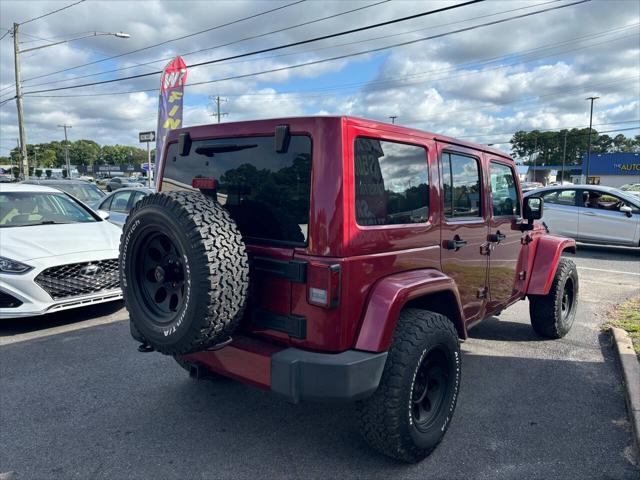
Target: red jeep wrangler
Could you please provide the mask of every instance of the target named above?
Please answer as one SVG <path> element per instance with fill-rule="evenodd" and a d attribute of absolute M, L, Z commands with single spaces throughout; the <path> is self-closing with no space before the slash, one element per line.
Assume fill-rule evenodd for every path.
<path fill-rule="evenodd" d="M 208 125 L 170 132 L 157 192 L 138 202 L 126 221 L 121 244 L 120 273 L 133 336 L 141 343 L 140 350 L 170 354 L 196 377 L 212 371 L 266 389 L 293 401 L 356 401 L 361 431 L 370 445 L 387 455 L 410 462 L 422 460 L 440 442 L 453 416 L 461 378 L 460 339 L 466 339 L 469 327 L 528 296 L 532 326 L 538 334 L 556 339 L 567 334 L 575 318 L 579 282 L 575 265 L 560 254 L 575 250 L 575 241 L 550 235 L 535 220 L 542 216 L 542 199 L 522 199 L 514 162 L 501 151 L 446 137 L 378 122 L 348 117 L 308 117 Z"/>

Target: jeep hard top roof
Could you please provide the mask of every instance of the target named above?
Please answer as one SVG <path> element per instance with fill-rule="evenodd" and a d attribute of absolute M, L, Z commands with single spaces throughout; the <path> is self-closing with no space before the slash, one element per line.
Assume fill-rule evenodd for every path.
<path fill-rule="evenodd" d="M 177 141 L 181 133 L 189 132 L 193 140 L 215 137 L 242 136 L 256 134 L 268 134 L 273 132 L 276 125 L 287 124 L 305 124 L 320 127 L 322 123 L 340 121 L 350 125 L 356 125 L 391 132 L 397 134 L 450 143 L 485 152 L 505 158 L 510 159 L 509 155 L 504 151 L 487 146 L 466 141 L 443 135 L 379 121 L 350 116 L 303 116 L 299 117 L 289 117 L 208 124 L 181 128 L 169 131 L 167 144 Z M 291 129 L 296 132 L 296 127 Z"/>

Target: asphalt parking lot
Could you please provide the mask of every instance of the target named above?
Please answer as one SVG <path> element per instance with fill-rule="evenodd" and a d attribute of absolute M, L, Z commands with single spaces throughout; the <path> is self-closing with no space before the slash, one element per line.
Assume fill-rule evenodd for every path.
<path fill-rule="evenodd" d="M 470 339 L 463 344 L 463 381 L 456 415 L 442 444 L 424 463 L 407 466 L 382 457 L 368 449 L 357 433 L 351 406 L 314 404 L 290 405 L 265 392 L 228 380 L 194 382 L 170 358 L 155 354 L 140 354 L 129 336 L 126 312 L 120 303 L 39 318 L 2 322 L 0 333 L 0 478 L 155 478 L 322 478 L 351 477 L 365 478 L 508 479 L 514 478 L 567 479 L 637 479 L 640 474 L 630 432 L 620 378 L 607 335 L 599 328 L 614 303 L 640 292 L 640 250 L 580 246 L 576 260 L 580 276 L 581 299 L 576 324 L 568 336 L 556 342 L 538 338 L 529 327 L 527 302 L 521 302 L 472 330 Z"/>

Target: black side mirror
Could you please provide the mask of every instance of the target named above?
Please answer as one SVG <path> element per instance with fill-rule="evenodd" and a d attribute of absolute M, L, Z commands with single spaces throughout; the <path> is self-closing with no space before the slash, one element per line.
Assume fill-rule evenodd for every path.
<path fill-rule="evenodd" d="M 543 214 L 543 206 L 544 202 L 541 197 L 526 197 L 524 200 L 523 217 L 531 222 L 534 220 L 538 220 L 542 218 Z"/>

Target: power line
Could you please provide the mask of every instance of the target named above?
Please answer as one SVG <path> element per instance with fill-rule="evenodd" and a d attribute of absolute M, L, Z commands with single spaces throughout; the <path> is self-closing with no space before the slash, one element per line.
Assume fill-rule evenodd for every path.
<path fill-rule="evenodd" d="M 332 95 L 330 93 L 303 95 L 310 92 L 325 92 L 353 88 L 363 85 L 369 86 L 378 85 L 368 89 L 369 92 L 386 88 L 387 84 L 413 77 L 423 76 L 436 73 L 443 73 L 462 70 L 470 66 L 479 67 L 502 59 L 525 54 L 530 54 L 536 51 L 551 49 L 564 44 L 571 43 L 587 38 L 593 39 L 613 33 L 620 28 L 582 36 L 567 40 L 525 50 L 511 52 L 498 56 L 471 62 L 461 63 L 449 68 L 425 71 L 376 81 L 355 82 L 334 85 L 319 89 L 307 90 L 294 90 L 272 93 L 258 93 L 226 94 L 227 97 L 240 96 L 296 96 L 296 98 L 311 98 Z M 534 57 L 530 60 L 514 62 L 489 69 L 467 72 L 460 75 L 431 78 L 426 81 L 434 81 L 484 73 L 488 71 L 526 63 L 560 55 L 566 53 L 620 40 L 637 34 L 633 34 L 568 50 L 547 55 Z M 34 98 L 63 98 L 105 96 L 119 94 L 139 93 L 141 89 L 134 91 L 59 95 L 30 95 Z M 395 86 L 394 88 L 409 87 L 425 81 L 419 81 Z M 639 24 L 635 24 L 622 29 L 635 27 Z M 158 90 L 150 89 L 145 91 Z M 637 77 L 627 77 L 633 79 Z"/>
<path fill-rule="evenodd" d="M 238 63 L 257 61 L 268 59 L 314 52 L 334 48 L 369 42 L 376 40 L 405 35 L 429 29 L 433 29 L 479 19 L 527 9 L 552 3 L 556 3 L 561 0 L 550 0 L 545 2 L 516 8 L 494 13 L 469 18 L 461 20 L 408 31 L 381 36 L 314 49 L 299 52 L 295 52 L 232 62 L 225 62 L 223 65 Z M 32 88 L 38 86 L 48 85 L 104 75 L 121 71 L 128 70 L 141 66 L 148 66 L 155 63 L 164 62 L 172 59 L 174 57 L 167 57 L 133 65 L 126 66 L 114 69 L 82 75 L 74 76 L 69 78 L 28 85 Z M 225 44 L 191 52 L 184 53 L 180 55 L 185 57 L 195 53 L 199 53 L 206 50 L 210 50 L 230 45 Z M 237 43 L 255 37 L 249 37 L 231 43 Z M 288 27 L 289 29 L 299 27 L 301 24 Z M 262 34 L 262 36 L 278 32 L 278 31 Z M 11 85 L 0 90 L 0 92 L 11 87 Z M 374 4 L 362 8 L 367 8 L 378 4 Z M 314 21 L 315 22 L 323 20 L 322 18 Z M 342 13 L 349 13 L 354 10 Z M 39 77 L 31 77 L 34 79 Z"/>
<path fill-rule="evenodd" d="M 238 63 L 253 62 L 268 59 L 314 52 L 318 51 L 363 43 L 388 38 L 405 35 L 429 29 L 433 29 L 474 20 L 537 7 L 551 3 L 556 3 L 561 0 L 550 0 L 545 2 L 474 17 L 461 20 L 408 31 L 360 40 L 324 47 L 302 51 L 275 55 L 253 59 L 225 62 L 221 65 L 226 65 Z M 164 58 L 108 70 L 56 80 L 29 85 L 31 88 L 39 86 L 56 84 L 113 73 L 139 67 L 167 61 L 172 59 L 173 57 Z M 205 50 L 209 50 L 229 45 L 224 44 L 193 52 L 184 53 L 180 55 L 185 57 L 194 53 L 198 53 Z M 12 85 L 0 89 L 0 92 L 12 87 Z M 373 4 L 362 8 L 368 8 L 378 4 Z M 288 28 L 295 28 L 301 25 L 296 25 Z M 351 10 L 342 14 L 353 12 L 355 10 Z M 246 38 L 233 43 L 235 43 L 246 40 Z M 267 35 L 278 31 L 262 34 Z M 54 75 L 55 72 L 44 76 Z M 314 22 L 321 21 L 322 19 L 312 21 Z M 37 78 L 32 76 L 31 80 Z"/>
<path fill-rule="evenodd" d="M 422 38 L 358 52 L 295 65 L 246 74 L 227 77 L 209 81 L 191 83 L 190 86 L 209 84 L 239 78 L 243 78 L 313 65 L 385 50 L 400 46 L 404 46 L 468 31 L 534 15 L 589 2 L 591 0 L 579 0 L 572 3 L 540 10 L 468 27 Z M 223 58 L 196 63 L 187 67 L 192 68 L 263 53 L 344 35 L 399 22 L 425 15 L 436 13 L 480 2 L 485 0 L 472 0 L 465 3 L 446 7 L 402 18 L 367 26 L 283 45 Z M 79 88 L 151 76 L 154 73 L 148 73 L 121 78 L 64 87 L 25 92 L 25 94 L 41 93 Z M 154 91 L 158 89 L 142 89 L 131 93 Z"/>
<path fill-rule="evenodd" d="M 154 48 L 176 41 L 188 38 L 228 26 L 252 19 L 277 11 L 305 2 L 307 0 L 298 0 L 287 4 L 267 10 L 245 17 L 199 31 L 154 44 L 139 48 L 131 51 L 94 61 L 57 71 L 28 78 L 23 81 L 27 81 L 53 75 L 107 61 Z"/>
<path fill-rule="evenodd" d="M 23 25 L 40 19 L 59 12 L 67 9 L 84 2 L 85 0 L 79 0 L 79 1 L 61 8 L 52 11 L 39 16 L 20 23 L 20 25 Z"/>

